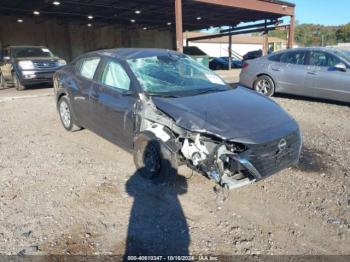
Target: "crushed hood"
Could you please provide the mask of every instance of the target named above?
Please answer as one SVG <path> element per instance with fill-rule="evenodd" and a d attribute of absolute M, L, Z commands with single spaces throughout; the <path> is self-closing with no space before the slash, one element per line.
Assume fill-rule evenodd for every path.
<path fill-rule="evenodd" d="M 254 143 L 260 143 L 282 137 L 298 129 L 297 123 L 275 102 L 257 93 L 242 87 L 239 87 L 233 90 L 179 98 L 171 98 L 153 97 L 153 101 L 157 108 L 172 118 L 178 126 L 190 131 L 204 133 L 216 136 L 226 140 L 236 140 L 237 142 Z"/>

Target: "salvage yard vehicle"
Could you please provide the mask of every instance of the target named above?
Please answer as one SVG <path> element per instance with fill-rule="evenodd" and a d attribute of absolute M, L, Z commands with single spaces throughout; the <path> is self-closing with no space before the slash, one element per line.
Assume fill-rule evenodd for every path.
<path fill-rule="evenodd" d="M 3 50 L 0 65 L 0 89 L 9 86 L 14 86 L 17 90 L 21 91 L 25 90 L 28 85 L 48 83 L 53 83 L 53 74 L 59 69 L 66 64 L 66 61 L 58 57 L 54 56 L 52 52 L 47 48 L 43 46 L 9 46 Z"/>
<path fill-rule="evenodd" d="M 276 93 L 284 93 L 309 97 L 327 99 L 344 102 L 350 102 L 350 52 L 334 48 L 315 48 L 301 48 L 278 52 L 270 55 L 245 62 L 240 77 L 240 83 L 261 93 L 267 96 L 272 96 Z"/>
<path fill-rule="evenodd" d="M 242 87 L 231 88 L 216 74 L 187 56 L 173 51 L 156 49 L 116 49 L 97 51 L 83 55 L 56 73 L 54 77 L 54 88 L 58 112 L 64 128 L 69 131 L 86 128 L 114 143 L 133 152 L 135 164 L 141 175 L 147 178 L 164 181 L 176 173 L 177 166 L 184 164 L 212 179 L 221 185 L 231 189 L 246 185 L 265 178 L 297 163 L 299 159 L 302 145 L 301 135 L 298 124 L 275 102 L 257 93 Z"/>

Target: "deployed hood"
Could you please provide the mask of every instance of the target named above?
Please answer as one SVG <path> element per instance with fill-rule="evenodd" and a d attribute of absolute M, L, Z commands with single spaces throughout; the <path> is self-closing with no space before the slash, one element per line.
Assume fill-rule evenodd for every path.
<path fill-rule="evenodd" d="M 276 103 L 270 99 L 245 88 L 239 87 L 233 90 L 179 98 L 171 98 L 153 97 L 153 101 L 157 108 L 172 118 L 178 126 L 190 131 L 203 133 L 213 135 L 226 140 L 234 140 L 238 142 L 253 143 L 261 143 L 284 136 L 298 129 L 297 123 Z"/>

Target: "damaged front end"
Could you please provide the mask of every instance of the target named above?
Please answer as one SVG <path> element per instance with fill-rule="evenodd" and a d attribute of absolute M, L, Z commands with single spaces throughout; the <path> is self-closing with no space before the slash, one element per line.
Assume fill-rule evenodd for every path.
<path fill-rule="evenodd" d="M 191 131 L 178 126 L 176 122 L 166 114 L 158 109 L 153 103 L 151 98 L 141 93 L 139 101 L 136 106 L 136 133 L 151 132 L 172 155 L 172 161 L 176 160 L 177 165 L 185 164 L 192 169 L 205 175 L 220 185 L 229 189 L 233 189 L 247 185 L 273 174 L 289 166 L 298 161 L 300 152 L 301 142 L 299 131 L 295 132 L 292 136 L 282 140 L 284 148 L 279 148 L 280 139 L 264 145 L 247 145 L 234 141 L 228 141 L 211 134 L 207 134 L 204 129 L 201 132 Z M 269 167 L 268 171 L 265 167 Z"/>
<path fill-rule="evenodd" d="M 247 147 L 242 144 L 231 142 L 220 141 L 220 139 L 201 134 L 193 134 L 191 138 L 184 139 L 181 150 L 182 155 L 186 160 L 188 165 L 192 168 L 206 175 L 217 183 L 226 188 L 233 189 L 247 185 L 254 182 L 258 179 L 261 179 L 261 176 L 251 163 L 244 157 L 245 152 L 247 152 Z"/>

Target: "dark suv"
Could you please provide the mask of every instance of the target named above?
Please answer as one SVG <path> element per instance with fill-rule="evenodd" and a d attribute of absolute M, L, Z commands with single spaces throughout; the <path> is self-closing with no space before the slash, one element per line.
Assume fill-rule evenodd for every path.
<path fill-rule="evenodd" d="M 9 46 L 2 51 L 2 58 L 0 62 L 0 89 L 9 86 L 13 86 L 18 90 L 24 90 L 28 85 L 46 83 L 53 83 L 53 74 L 59 69 L 66 64 L 66 61 L 56 56 L 47 48 L 43 46 Z"/>

